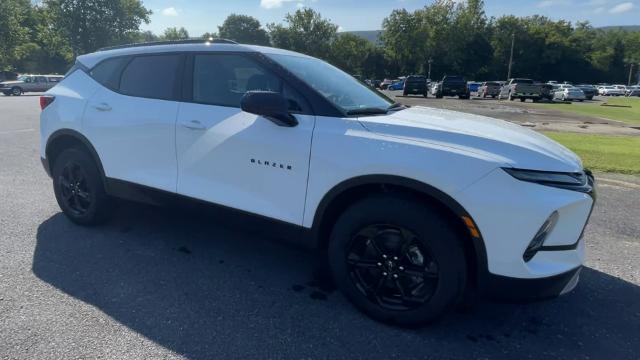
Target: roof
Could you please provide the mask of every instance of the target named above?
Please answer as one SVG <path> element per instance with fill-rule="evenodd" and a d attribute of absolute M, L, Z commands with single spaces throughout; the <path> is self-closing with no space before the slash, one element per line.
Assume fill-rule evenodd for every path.
<path fill-rule="evenodd" d="M 240 44 L 221 42 L 211 42 L 203 40 L 196 42 L 192 41 L 186 42 L 171 42 L 153 43 L 111 48 L 106 48 L 93 53 L 79 56 L 77 60 L 87 67 L 91 68 L 101 61 L 108 58 L 127 55 L 160 53 L 171 52 L 235 52 L 255 52 L 269 54 L 278 54 L 305 57 L 309 56 L 291 51 L 275 48 L 261 46 Z"/>

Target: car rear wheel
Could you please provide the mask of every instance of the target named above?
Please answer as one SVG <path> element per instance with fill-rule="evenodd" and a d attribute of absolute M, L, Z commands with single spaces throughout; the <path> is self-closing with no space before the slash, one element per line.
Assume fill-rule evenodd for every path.
<path fill-rule="evenodd" d="M 15 96 L 20 96 L 23 92 L 23 90 L 19 87 L 13 87 L 11 90 L 11 94 Z"/>
<path fill-rule="evenodd" d="M 52 173 L 55 196 L 60 207 L 68 218 L 76 224 L 85 225 L 96 225 L 105 221 L 111 211 L 111 200 L 106 193 L 98 168 L 90 156 L 81 150 L 70 148 L 62 152 L 54 161 Z"/>
<path fill-rule="evenodd" d="M 461 300 L 466 280 L 466 263 L 458 233 L 436 209 L 406 197 L 386 195 L 380 195 L 359 201 L 342 214 L 331 233 L 329 249 L 329 262 L 331 271 L 337 286 L 356 307 L 374 319 L 384 322 L 407 326 L 422 324 L 433 321 Z"/>

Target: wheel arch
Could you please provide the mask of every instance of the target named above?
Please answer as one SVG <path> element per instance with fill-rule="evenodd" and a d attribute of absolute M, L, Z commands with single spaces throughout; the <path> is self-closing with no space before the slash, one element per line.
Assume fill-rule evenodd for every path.
<path fill-rule="evenodd" d="M 382 193 L 399 193 L 408 194 L 417 198 L 421 201 L 437 207 L 442 210 L 447 218 L 460 234 L 463 241 L 463 246 L 468 264 L 469 275 L 471 290 L 475 292 L 483 288 L 487 277 L 488 270 L 486 250 L 482 236 L 471 216 L 457 201 L 447 194 L 432 186 L 416 180 L 399 176 L 387 175 L 368 175 L 348 179 L 333 187 L 321 200 L 315 212 L 312 226 L 313 240 L 323 259 L 325 259 L 332 226 L 343 211 L 352 203 L 367 196 Z M 476 230 L 473 236 L 470 227 Z M 469 226 L 465 221 L 470 221 Z"/>
<path fill-rule="evenodd" d="M 50 172 L 52 171 L 55 160 L 60 153 L 66 149 L 75 147 L 85 151 L 90 155 L 98 168 L 100 175 L 103 180 L 106 178 L 104 170 L 99 155 L 89 140 L 83 135 L 76 130 L 68 129 L 60 129 L 51 134 L 48 139 L 45 150 L 46 159 L 44 159 Z"/>

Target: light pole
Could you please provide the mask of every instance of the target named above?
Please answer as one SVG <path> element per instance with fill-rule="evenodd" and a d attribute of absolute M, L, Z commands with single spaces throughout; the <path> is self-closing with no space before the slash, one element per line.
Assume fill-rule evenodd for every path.
<path fill-rule="evenodd" d="M 513 61 L 513 57 L 515 41 L 515 33 L 512 33 L 511 38 L 512 38 L 510 56 L 508 70 L 507 82 L 510 78 L 511 80 L 512 67 Z"/>
<path fill-rule="evenodd" d="M 431 79 L 431 70 L 433 59 L 431 58 L 429 58 L 428 63 L 428 77 L 427 77 L 430 81 Z"/>
<path fill-rule="evenodd" d="M 628 86 L 631 86 L 633 71 L 634 63 L 630 63 L 630 68 L 628 80 Z"/>

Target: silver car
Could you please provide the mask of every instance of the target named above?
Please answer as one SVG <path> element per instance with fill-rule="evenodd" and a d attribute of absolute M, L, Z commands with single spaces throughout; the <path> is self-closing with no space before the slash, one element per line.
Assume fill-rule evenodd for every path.
<path fill-rule="evenodd" d="M 0 92 L 7 96 L 13 95 L 18 96 L 24 93 L 31 92 L 45 92 L 53 87 L 65 77 L 61 75 L 20 75 L 17 80 L 0 82 Z"/>
<path fill-rule="evenodd" d="M 563 84 L 561 85 L 554 85 L 554 99 L 564 101 L 576 101 L 583 102 L 586 98 L 585 94 L 581 89 L 568 84 Z"/>

